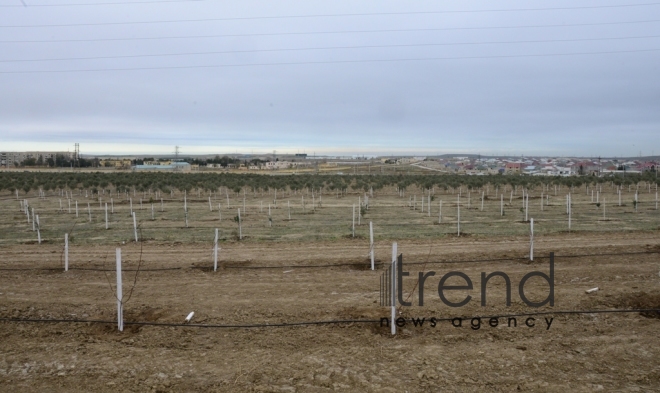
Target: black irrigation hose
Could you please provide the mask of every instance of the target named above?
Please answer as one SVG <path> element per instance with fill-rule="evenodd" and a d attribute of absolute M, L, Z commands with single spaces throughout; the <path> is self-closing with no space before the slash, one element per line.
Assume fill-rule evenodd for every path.
<path fill-rule="evenodd" d="M 406 265 L 433 264 L 441 264 L 464 263 L 477 263 L 481 262 L 504 261 L 508 261 L 523 260 L 528 261 L 529 257 L 514 257 L 510 258 L 485 259 L 479 260 L 454 260 L 446 261 L 424 262 L 406 262 Z M 629 255 L 652 254 L 658 254 L 660 251 L 641 251 L 643 252 L 621 253 L 609 253 L 589 254 L 559 255 L 555 254 L 555 258 L 575 258 L 595 256 L 612 256 Z M 548 256 L 535 256 L 534 259 L 548 259 Z"/>
<path fill-rule="evenodd" d="M 63 268 L 0 268 L 0 271 L 63 271 Z M 114 272 L 115 269 L 88 268 L 87 268 L 70 267 L 68 270 L 93 271 L 97 271 Z M 140 268 L 139 271 L 163 271 L 178 270 L 182 270 L 185 268 L 177 267 L 172 268 L 156 268 L 146 269 Z M 122 269 L 123 272 L 138 271 L 138 269 Z"/>
<path fill-rule="evenodd" d="M 229 269 L 274 269 L 297 268 L 318 268 L 350 266 L 363 266 L 362 262 L 356 262 L 354 263 L 326 264 L 322 265 L 292 265 L 270 266 L 255 266 L 225 265 L 224 268 Z M 478 263 L 506 261 L 528 260 L 528 257 L 514 257 L 510 258 L 481 259 L 477 260 L 458 260 L 440 261 L 418 262 L 406 262 L 406 265 L 441 264 L 470 263 Z M 643 252 L 620 253 L 583 254 L 567 255 L 555 255 L 556 258 L 576 258 L 596 256 L 617 256 L 632 255 L 659 254 L 660 251 L 641 251 Z M 139 269 L 142 271 L 165 271 L 191 269 L 208 269 L 211 267 L 203 266 L 192 266 L 187 268 L 183 267 Z M 62 270 L 62 268 L 0 268 L 0 271 L 28 271 L 51 270 Z M 71 267 L 69 270 L 94 271 L 114 271 L 114 269 L 86 268 Z M 547 259 L 550 257 L 544 256 L 539 256 L 534 259 Z M 386 265 L 382 262 L 377 262 L 373 265 L 378 266 Z M 123 271 L 135 271 L 138 269 L 123 269 Z M 367 262 L 364 266 L 370 266 Z"/>
<path fill-rule="evenodd" d="M 347 320 L 310 321 L 302 322 L 283 323 L 263 324 L 241 324 L 231 325 L 209 324 L 168 323 L 162 322 L 124 322 L 124 325 L 145 326 L 184 327 L 209 328 L 253 328 L 286 327 L 337 324 L 370 323 L 380 323 L 382 320 L 356 319 L 351 319 Z M 549 315 L 601 314 L 620 313 L 644 313 L 655 312 L 660 315 L 660 309 L 615 309 L 613 310 L 567 310 L 512 314 L 485 316 L 459 317 L 447 318 L 436 318 L 436 321 L 451 321 L 457 318 L 465 320 L 472 319 L 509 318 L 530 316 Z M 104 320 L 57 319 L 29 319 L 7 318 L 0 318 L 1 322 L 28 323 L 87 323 L 110 324 L 116 324 L 118 321 Z"/>

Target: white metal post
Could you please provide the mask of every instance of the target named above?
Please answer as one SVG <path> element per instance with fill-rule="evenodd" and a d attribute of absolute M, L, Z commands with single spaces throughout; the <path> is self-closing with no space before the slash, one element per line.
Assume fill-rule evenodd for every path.
<path fill-rule="evenodd" d="M 35 221 L 35 217 L 34 208 L 31 208 L 32 216 L 32 230 L 35 231 L 36 229 L 35 225 L 36 225 Z M 28 214 L 29 216 L 29 213 Z"/>
<path fill-rule="evenodd" d="M 500 194 L 501 198 L 501 204 L 500 209 L 501 207 L 500 211 L 501 209 L 501 216 L 503 216 L 504 215 L 503 210 L 503 194 Z"/>
<path fill-rule="evenodd" d="M 212 213 L 212 209 L 211 198 L 210 196 L 208 197 L 209 207 L 209 208 Z"/>
<path fill-rule="evenodd" d="M 528 205 L 529 201 L 528 198 L 528 194 L 525 194 L 523 198 L 524 198 L 523 200 L 525 207 L 525 221 L 528 221 Z"/>
<path fill-rule="evenodd" d="M 373 225 L 371 221 L 369 222 L 370 236 L 370 252 L 371 268 L 372 272 L 374 269 L 374 248 L 373 229 Z"/>
<path fill-rule="evenodd" d="M 238 208 L 238 217 L 239 235 L 239 240 L 242 240 L 242 232 L 241 219 L 240 208 Z"/>
<path fill-rule="evenodd" d="M 106 201 L 105 206 L 105 225 L 106 231 L 108 228 L 108 205 Z"/>
<path fill-rule="evenodd" d="M 353 204 L 352 215 L 352 236 L 354 239 L 355 235 L 355 204 Z"/>
<path fill-rule="evenodd" d="M 218 246 L 218 230 L 216 227 L 215 231 L 214 248 L 214 271 L 217 271 L 217 264 Z"/>
<path fill-rule="evenodd" d="M 568 199 L 568 226 L 569 232 L 571 229 L 571 218 L 572 212 L 571 199 L 571 194 L 569 193 L 567 197 Z"/>
<path fill-rule="evenodd" d="M 65 272 L 68 271 L 69 259 L 69 248 L 68 233 L 65 233 L 65 238 L 64 257 L 64 262 L 65 266 L 64 268 Z"/>
<path fill-rule="evenodd" d="M 117 296 L 118 325 L 118 329 L 120 332 L 123 331 L 123 298 L 122 277 L 121 254 L 121 249 L 117 247 L 116 252 L 116 267 L 117 285 L 116 298 Z"/>
<path fill-rule="evenodd" d="M 37 216 L 35 217 L 37 224 L 37 228 L 38 244 L 41 244 L 40 228 L 39 221 L 39 215 L 35 215 Z"/>
<path fill-rule="evenodd" d="M 459 195 L 457 199 L 457 236 L 460 236 L 460 192 Z"/>
<path fill-rule="evenodd" d="M 439 225 L 441 223 L 442 215 L 442 200 L 440 200 L 439 203 L 439 217 L 438 221 Z"/>
<path fill-rule="evenodd" d="M 130 208 L 130 212 L 131 216 L 133 215 L 132 202 L 132 198 L 129 198 Z"/>
<path fill-rule="evenodd" d="M 530 220 L 530 261 L 533 261 L 534 251 L 534 221 L 532 217 Z"/>
<path fill-rule="evenodd" d="M 138 242 L 138 238 L 136 222 L 136 215 L 134 211 L 132 214 L 134 229 L 135 242 Z"/>
<path fill-rule="evenodd" d="M 392 252 L 391 275 L 391 330 L 391 334 L 396 336 L 396 322 L 395 324 L 396 316 L 396 283 L 397 261 L 397 255 L 398 251 L 396 242 L 394 242 L 392 246 Z"/>

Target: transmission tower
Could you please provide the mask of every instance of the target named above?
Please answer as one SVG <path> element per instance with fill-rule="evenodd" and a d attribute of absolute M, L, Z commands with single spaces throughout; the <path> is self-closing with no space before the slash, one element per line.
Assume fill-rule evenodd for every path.
<path fill-rule="evenodd" d="M 80 167 L 80 163 L 79 160 L 80 156 L 79 147 L 79 143 L 75 143 L 74 158 L 75 162 L 78 167 Z"/>
<path fill-rule="evenodd" d="M 180 147 L 179 146 L 175 146 L 175 152 L 174 150 L 175 157 L 175 161 L 178 161 Z"/>

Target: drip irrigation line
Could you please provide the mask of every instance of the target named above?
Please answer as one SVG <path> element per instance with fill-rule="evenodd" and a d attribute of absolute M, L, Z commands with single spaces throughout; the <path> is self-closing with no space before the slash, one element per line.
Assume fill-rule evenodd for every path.
<path fill-rule="evenodd" d="M 427 263 L 430 264 L 443 264 L 466 263 L 494 262 L 499 261 L 513 261 L 520 260 L 529 261 L 529 257 L 513 257 L 511 258 L 481 259 L 482 260 L 452 260 L 446 261 L 424 262 L 406 262 L 406 265 L 419 265 Z M 630 255 L 653 254 L 658 254 L 660 251 L 645 251 L 643 252 L 621 253 L 578 254 L 572 255 L 561 255 L 555 254 L 555 259 L 562 258 L 575 258 L 595 256 L 615 256 Z M 549 256 L 535 256 L 535 259 L 549 259 Z"/>
<path fill-rule="evenodd" d="M 145 326 L 184 327 L 207 328 L 257 328 L 280 327 L 288 327 L 318 325 L 341 324 L 368 323 L 380 323 L 381 319 L 348 319 L 345 320 L 307 321 L 286 323 L 220 324 L 192 324 L 182 323 L 148 322 L 144 321 L 124 322 L 124 325 Z M 646 313 L 655 312 L 660 314 L 660 309 L 624 309 L 602 310 L 570 310 L 546 311 L 526 313 L 508 314 L 485 316 L 464 316 L 436 318 L 436 321 L 451 321 L 457 318 L 465 320 L 470 319 L 508 318 L 547 315 L 567 315 L 590 314 L 609 314 L 632 313 Z M 72 319 L 31 319 L 9 318 L 0 318 L 0 321 L 14 323 L 83 323 L 116 324 L 117 320 L 94 320 Z"/>
<path fill-rule="evenodd" d="M 345 263 L 314 265 L 277 265 L 255 266 L 225 265 L 224 269 L 271 269 L 302 268 L 327 268 L 348 266 L 361 267 L 366 267 L 370 266 L 370 262 L 354 262 L 352 263 Z M 477 259 L 473 260 L 458 260 L 438 261 L 416 262 L 406 262 L 406 265 L 445 264 L 476 263 L 511 261 L 529 261 L 528 257 L 513 257 L 511 258 Z M 660 251 L 645 251 L 641 252 L 619 253 L 580 254 L 568 255 L 559 255 L 555 254 L 555 259 L 564 258 L 577 258 L 588 257 L 611 256 L 642 255 L 659 254 Z M 155 268 L 140 268 L 139 271 L 170 271 L 174 270 L 199 269 L 203 270 L 212 268 L 212 266 L 191 266 L 187 267 Z M 28 271 L 51 270 L 62 270 L 62 268 L 0 268 L 0 271 Z M 69 270 L 90 271 L 106 271 L 111 272 L 116 270 L 112 269 L 75 267 L 70 267 Z M 535 259 L 548 259 L 548 256 L 535 256 Z M 382 266 L 386 263 L 380 262 L 375 262 L 374 266 Z M 138 269 L 122 269 L 122 271 L 138 271 Z"/>

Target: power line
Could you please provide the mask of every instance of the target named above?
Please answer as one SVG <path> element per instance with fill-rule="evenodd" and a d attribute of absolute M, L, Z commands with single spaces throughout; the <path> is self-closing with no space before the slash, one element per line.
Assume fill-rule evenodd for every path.
<path fill-rule="evenodd" d="M 0 44 L 5 43 L 48 43 L 71 42 L 91 42 L 114 41 L 155 40 L 178 39 L 219 38 L 248 37 L 259 36 L 277 36 L 306 35 L 347 34 L 381 33 L 398 32 L 415 32 L 438 31 L 482 30 L 518 29 L 531 28 L 581 27 L 594 26 L 619 25 L 633 24 L 652 23 L 660 22 L 660 18 L 651 20 L 590 23 L 566 24 L 534 25 L 504 26 L 476 27 L 457 27 L 435 28 L 393 29 L 361 30 L 328 31 L 306 32 L 264 33 L 228 34 L 206 35 L 180 36 L 144 37 L 107 38 L 71 39 L 41 40 L 8 40 L 0 41 Z"/>
<path fill-rule="evenodd" d="M 0 25 L 3 28 L 22 28 L 45 27 L 67 27 L 90 26 L 124 25 L 147 24 L 172 23 L 202 22 L 225 21 L 262 20 L 287 19 L 321 18 L 330 17 L 347 17 L 370 16 L 424 15 L 453 14 L 484 13 L 493 12 L 523 12 L 546 11 L 597 9 L 628 8 L 634 7 L 655 6 L 660 5 L 660 2 L 646 3 L 592 6 L 566 7 L 526 8 L 498 9 L 468 10 L 436 11 L 385 12 L 365 13 L 320 14 L 296 15 L 266 16 L 244 17 L 211 18 L 193 19 L 180 19 L 149 21 L 105 22 L 89 23 L 59 24 L 21 25 Z"/>
<path fill-rule="evenodd" d="M 303 65 L 340 64 L 373 63 L 416 61 L 453 60 L 488 59 L 494 59 L 546 57 L 594 55 L 631 53 L 643 53 L 660 51 L 660 48 L 649 49 L 614 51 L 560 53 L 517 55 L 470 56 L 452 57 L 405 58 L 391 59 L 373 59 L 351 60 L 319 61 L 286 62 L 272 63 L 232 64 L 202 65 L 174 66 L 134 67 L 116 68 L 79 69 L 59 70 L 10 71 L 0 71 L 0 74 L 27 74 L 50 73 L 91 72 L 116 71 L 164 70 L 189 69 L 218 68 L 249 67 L 276 66 Z"/>
<path fill-rule="evenodd" d="M 61 58 L 27 59 L 0 60 L 0 63 L 25 62 L 60 61 L 83 60 L 113 59 L 134 58 L 157 57 L 203 55 L 222 54 L 253 53 L 302 51 L 319 50 L 360 49 L 395 48 L 412 47 L 447 46 L 474 45 L 513 44 L 542 43 L 567 42 L 603 41 L 610 40 L 621 40 L 655 38 L 659 38 L 660 35 L 651 35 L 649 36 L 611 37 L 593 38 L 565 39 L 539 40 L 501 41 L 466 42 L 448 43 L 399 44 L 383 45 L 340 46 L 326 47 L 289 48 L 271 49 L 242 50 L 222 51 L 188 52 L 177 53 L 126 55 L 79 57 Z"/>
<path fill-rule="evenodd" d="M 119 2 L 112 2 L 90 3 L 72 3 L 50 4 L 31 4 L 27 5 L 24 1 L 22 5 L 0 5 L 0 8 L 24 8 L 47 7 L 56 7 L 79 6 L 93 6 L 116 5 L 150 4 L 178 3 L 195 2 L 202 2 L 207 0 L 155 0 L 151 1 L 141 1 Z"/>

